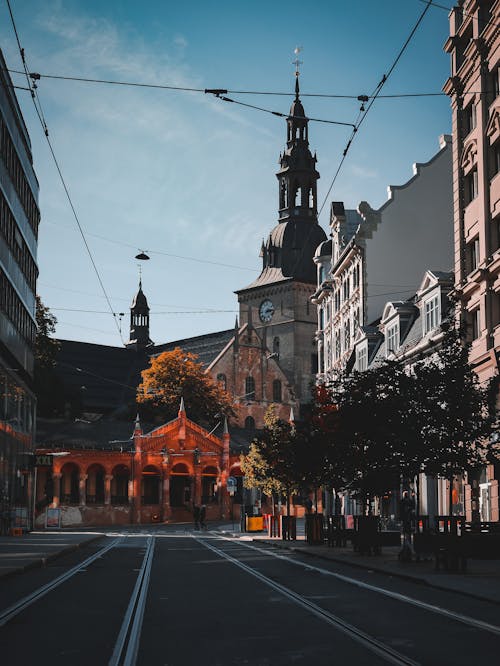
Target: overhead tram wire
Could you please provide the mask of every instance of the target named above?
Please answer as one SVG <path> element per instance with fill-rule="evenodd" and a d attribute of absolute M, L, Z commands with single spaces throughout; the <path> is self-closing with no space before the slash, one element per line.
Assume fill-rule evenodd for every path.
<path fill-rule="evenodd" d="M 44 116 L 36 85 L 32 82 L 25 58 L 25 53 L 21 45 L 15 21 L 10 4 L 10 0 L 6 0 L 12 24 L 20 54 L 23 64 L 28 85 L 30 89 L 33 103 L 44 133 L 51 154 L 76 222 L 81 236 L 105 298 L 119 334 L 122 344 L 125 344 L 121 331 L 119 323 L 115 314 L 98 269 L 87 241 L 78 216 L 70 195 L 68 188 L 50 140 L 48 128 Z"/>
<path fill-rule="evenodd" d="M 449 7 L 432 1 L 432 6 L 436 8 L 441 9 L 450 13 L 455 7 Z M 482 28 L 483 31 L 488 25 L 493 25 L 499 28 L 500 24 L 493 20 L 493 16 L 489 21 L 485 22 L 484 26 Z M 465 12 L 462 8 L 462 15 L 468 17 L 472 18 L 474 20 L 479 20 L 477 16 L 468 12 Z M 418 0 L 418 2 L 424 3 L 428 0 Z"/>
<path fill-rule="evenodd" d="M 126 87 L 134 87 L 185 92 L 197 92 L 205 94 L 214 94 L 218 92 L 226 94 L 252 95 L 259 96 L 278 96 L 291 97 L 293 93 L 281 91 L 272 91 L 208 88 L 194 88 L 175 86 L 167 84 L 153 84 L 141 82 L 123 81 L 108 79 L 100 79 L 72 76 L 57 75 L 34 72 L 29 72 L 29 76 L 35 81 L 46 79 L 110 85 Z M 441 92 L 421 92 L 399 93 L 384 95 L 377 95 L 378 99 L 408 98 L 419 97 L 446 97 L 446 93 Z M 372 97 L 367 95 L 323 93 L 309 93 L 301 92 L 301 97 L 354 100 L 361 101 L 360 97 Z M 26 72 L 10 68 L 4 68 L 11 74 L 24 74 Z M 327 122 L 320 119 L 309 119 L 318 122 Z M 275 113 L 270 110 L 257 108 L 269 113 Z M 469 94 L 481 94 L 473 91 Z"/>
<path fill-rule="evenodd" d="M 383 75 L 381 79 L 370 96 L 360 96 L 361 105 L 349 139 L 343 152 L 342 157 L 324 199 L 318 212 L 318 219 L 322 211 L 341 170 L 353 141 L 358 131 L 372 107 L 374 102 L 378 98 L 383 87 L 394 70 L 407 47 L 432 3 L 432 0 L 427 0 L 427 4 L 417 20 L 410 33 L 394 60 L 387 73 Z M 312 234 L 313 229 L 312 227 L 293 268 L 292 276 L 302 259 L 306 245 Z M 369 104 L 365 109 L 365 103 Z"/>

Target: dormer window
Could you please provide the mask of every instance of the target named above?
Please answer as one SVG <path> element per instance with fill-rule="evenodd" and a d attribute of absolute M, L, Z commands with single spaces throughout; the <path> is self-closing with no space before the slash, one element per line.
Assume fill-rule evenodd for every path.
<path fill-rule="evenodd" d="M 357 348 L 356 357 L 356 366 L 357 370 L 361 372 L 367 370 L 368 364 L 368 356 L 367 345 L 362 346 Z"/>
<path fill-rule="evenodd" d="M 424 302 L 424 317 L 423 321 L 424 325 L 424 335 L 435 329 L 439 325 L 440 321 L 440 300 L 438 295 L 436 295 L 429 299 Z"/>
<path fill-rule="evenodd" d="M 387 354 L 396 352 L 399 347 L 399 323 L 397 322 L 393 324 L 386 329 L 386 350 Z"/>

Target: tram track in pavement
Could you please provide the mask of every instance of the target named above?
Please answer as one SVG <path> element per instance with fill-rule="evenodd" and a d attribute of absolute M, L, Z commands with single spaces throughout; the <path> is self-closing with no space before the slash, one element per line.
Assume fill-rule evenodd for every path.
<path fill-rule="evenodd" d="M 12 605 L 0 612 L 0 627 L 4 626 L 19 614 L 67 581 L 85 569 L 121 542 L 122 538 L 119 537 L 108 544 L 63 574 L 24 597 Z"/>
<path fill-rule="evenodd" d="M 314 566 L 288 556 L 273 551 L 240 541 L 239 543 L 250 550 L 261 553 L 266 553 L 272 557 L 301 567 L 303 569 L 329 576 L 338 580 L 355 586 L 393 599 L 448 618 L 474 628 L 489 632 L 500 637 L 500 626 L 489 623 L 464 614 L 449 610 L 443 607 L 420 600 L 401 593 L 368 583 L 352 577 L 332 571 L 323 567 Z M 233 541 L 227 537 L 220 537 L 230 541 Z"/>
<path fill-rule="evenodd" d="M 0 611 L 0 626 L 6 630 L 11 622 L 17 619 L 12 625 L 15 633 L 20 627 L 28 625 L 33 628 L 33 617 L 46 619 L 48 609 L 59 608 L 61 595 L 69 594 L 81 598 L 81 594 L 74 590 L 85 590 L 85 594 L 92 594 L 94 578 L 110 577 L 105 571 L 113 571 L 116 566 L 129 573 L 128 585 L 122 594 L 118 614 L 107 598 L 105 605 L 99 602 L 100 607 L 107 606 L 113 609 L 113 623 L 116 628 L 110 631 L 103 627 L 103 637 L 109 648 L 107 654 L 99 654 L 97 663 L 113 666 L 133 666 L 136 662 L 155 546 L 155 536 L 149 533 L 120 534 L 94 553 L 52 580 Z M 82 613 L 92 612 L 92 605 L 82 601 Z M 87 659 L 79 655 L 75 662 L 68 663 L 87 663 Z M 89 575 L 93 578 L 81 578 L 78 574 Z M 53 597 L 57 591 L 59 599 L 52 599 L 51 592 Z M 63 588 L 63 584 L 69 586 L 66 592 Z M 14 664 L 6 658 L 5 664 Z M 96 647 L 100 641 L 95 639 Z M 6 641 L 9 634 L 4 634 Z"/>
<path fill-rule="evenodd" d="M 347 622 L 337 615 L 330 612 L 289 588 L 279 583 L 228 553 L 208 542 L 207 538 L 200 538 L 193 535 L 195 540 L 216 554 L 232 563 L 282 595 L 291 601 L 349 637 L 371 652 L 382 658 L 386 662 L 400 666 L 418 666 L 419 662 L 413 660 L 376 639 L 360 629 Z"/>
<path fill-rule="evenodd" d="M 472 608 L 472 614 L 463 613 L 464 604 L 469 604 L 470 600 L 438 591 L 425 591 L 430 600 L 422 597 L 422 588 L 414 589 L 409 582 L 399 591 L 390 588 L 394 581 L 375 579 L 376 584 L 305 562 L 297 552 L 289 555 L 222 535 L 206 536 L 196 538 L 215 553 L 244 570 L 312 613 L 342 630 L 341 625 L 345 624 L 345 634 L 354 636 L 369 649 L 371 640 L 377 654 L 386 650 L 386 661 L 402 659 L 391 663 L 439 663 L 439 652 L 447 657 L 446 646 L 455 642 L 459 653 L 456 657 L 456 663 L 467 663 L 465 656 L 469 648 L 467 641 L 479 644 L 486 653 L 500 649 L 500 628 L 495 621 L 494 609 L 476 602 Z M 294 568 L 303 572 L 298 576 L 292 572 Z M 285 567 L 276 569 L 279 560 Z M 405 655 L 400 653 L 400 646 L 404 646 Z M 460 653 L 462 641 L 465 648 Z"/>

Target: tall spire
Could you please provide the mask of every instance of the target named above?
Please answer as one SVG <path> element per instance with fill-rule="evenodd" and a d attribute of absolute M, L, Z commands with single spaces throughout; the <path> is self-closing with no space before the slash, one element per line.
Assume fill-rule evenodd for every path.
<path fill-rule="evenodd" d="M 139 278 L 139 284 L 138 291 L 132 302 L 130 310 L 130 337 L 129 342 L 125 344 L 128 349 L 142 350 L 153 344 L 149 336 L 149 308 L 147 300 L 142 289 L 142 275 L 140 271 Z"/>

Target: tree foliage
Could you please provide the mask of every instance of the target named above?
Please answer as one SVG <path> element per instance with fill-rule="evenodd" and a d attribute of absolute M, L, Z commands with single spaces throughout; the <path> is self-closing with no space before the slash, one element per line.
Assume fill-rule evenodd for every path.
<path fill-rule="evenodd" d="M 63 413 L 66 399 L 62 384 L 55 372 L 56 358 L 60 343 L 53 337 L 56 330 L 57 319 L 43 303 L 38 295 L 36 298 L 36 312 L 37 332 L 35 341 L 34 360 L 34 387 L 37 398 L 37 412 L 40 416 L 51 417 Z"/>
<path fill-rule="evenodd" d="M 47 368 L 54 367 L 56 362 L 56 355 L 60 345 L 54 337 L 56 329 L 57 319 L 43 303 L 38 295 L 36 297 L 36 315 L 37 331 L 35 343 L 35 362 L 37 368 Z"/>
<path fill-rule="evenodd" d="M 187 415 L 193 421 L 203 424 L 211 424 L 223 416 L 231 417 L 235 415 L 231 396 L 205 372 L 202 364 L 197 361 L 197 356 L 177 348 L 172 351 L 165 352 L 151 359 L 150 367 L 142 372 L 142 380 L 137 390 L 137 402 L 142 405 L 144 410 L 165 420 L 171 420 L 177 415 L 181 398 L 183 398 Z"/>

